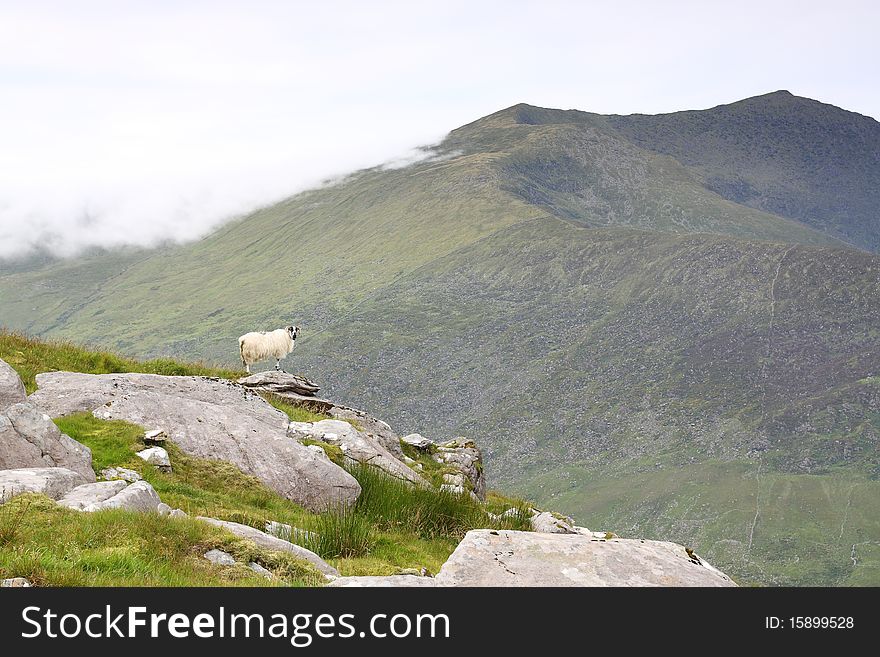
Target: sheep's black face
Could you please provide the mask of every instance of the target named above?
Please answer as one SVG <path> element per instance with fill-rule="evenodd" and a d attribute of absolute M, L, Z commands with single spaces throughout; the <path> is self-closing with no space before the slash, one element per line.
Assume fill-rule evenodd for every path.
<path fill-rule="evenodd" d="M 287 329 L 291 339 L 294 340 L 296 339 L 298 334 L 299 328 L 298 326 L 288 326 Z"/>

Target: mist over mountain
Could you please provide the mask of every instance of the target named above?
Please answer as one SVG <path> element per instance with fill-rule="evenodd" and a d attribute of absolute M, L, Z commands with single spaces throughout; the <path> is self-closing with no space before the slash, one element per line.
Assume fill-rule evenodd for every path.
<path fill-rule="evenodd" d="M 436 436 L 473 435 L 483 447 L 495 483 L 552 504 L 584 523 L 689 543 L 741 581 L 770 584 L 877 584 L 880 564 L 880 460 L 877 449 L 880 414 L 880 198 L 880 125 L 873 119 L 779 91 L 708 110 L 649 116 L 615 116 L 515 105 L 455 130 L 437 147 L 436 157 L 400 167 L 364 169 L 338 184 L 294 196 L 223 227 L 198 242 L 146 251 L 97 253 L 5 271 L 0 278 L 0 324 L 34 334 L 111 347 L 136 356 L 174 355 L 235 364 L 240 333 L 297 323 L 304 328 L 290 367 L 319 381 L 335 397 L 363 408 L 380 407 L 390 421 Z"/>

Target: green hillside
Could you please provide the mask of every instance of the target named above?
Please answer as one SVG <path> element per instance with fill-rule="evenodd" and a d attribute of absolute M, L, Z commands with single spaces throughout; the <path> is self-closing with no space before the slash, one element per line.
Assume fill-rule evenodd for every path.
<path fill-rule="evenodd" d="M 485 448 L 491 481 L 574 515 L 582 525 L 684 542 L 742 581 L 770 584 L 880 584 L 880 527 L 872 520 L 878 499 L 880 405 L 880 257 L 845 246 L 838 238 L 869 246 L 856 232 L 857 225 L 876 237 L 880 230 L 859 215 L 789 212 L 757 202 L 739 203 L 716 179 L 759 170 L 749 139 L 761 140 L 730 118 L 728 152 L 716 139 L 711 167 L 691 157 L 705 124 L 724 122 L 719 110 L 668 115 L 684 135 L 678 151 L 661 145 L 676 140 L 661 126 L 651 143 L 651 122 L 517 105 L 456 130 L 439 146 L 437 158 L 401 169 L 374 169 L 261 210 L 193 244 L 156 251 L 57 262 L 0 276 L 0 322 L 39 335 L 61 336 L 147 358 L 172 355 L 234 365 L 240 333 L 297 322 L 304 330 L 289 366 L 318 380 L 333 397 L 373 411 L 399 426 L 431 436 L 472 435 Z M 787 130 L 769 130 L 791 153 L 802 152 L 822 114 L 793 119 L 790 106 L 812 108 L 811 101 L 782 104 L 775 94 L 746 101 L 748 115 L 779 118 Z M 880 168 L 865 160 L 856 171 L 837 168 L 855 205 L 870 196 L 862 187 Z M 830 141 L 810 157 L 833 163 L 853 151 L 850 140 Z M 766 199 L 782 195 L 780 180 L 764 176 Z M 850 116 L 857 132 L 867 119 L 832 108 L 834 122 Z M 784 175 L 811 180 L 794 160 Z M 765 169 L 775 171 L 776 147 L 764 157 Z M 876 153 L 880 139 L 869 129 L 864 138 Z"/>

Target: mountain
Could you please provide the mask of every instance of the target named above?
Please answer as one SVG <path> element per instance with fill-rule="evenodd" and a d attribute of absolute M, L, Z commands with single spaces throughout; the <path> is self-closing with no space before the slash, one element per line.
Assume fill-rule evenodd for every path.
<path fill-rule="evenodd" d="M 317 378 L 335 397 L 366 409 L 381 408 L 391 422 L 431 435 L 471 435 L 484 447 L 492 484 L 547 502 L 587 524 L 690 544 L 741 582 L 772 584 L 880 584 L 880 481 L 877 436 L 880 425 L 880 257 L 874 255 L 880 236 L 871 181 L 880 176 L 878 124 L 871 119 L 781 92 L 703 111 L 626 118 L 517 105 L 455 130 L 423 161 L 404 168 L 377 167 L 256 212 L 191 245 L 54 262 L 0 276 L 0 323 L 38 335 L 61 336 L 142 356 L 171 355 L 235 363 L 239 334 L 298 322 L 304 329 L 289 366 Z"/>

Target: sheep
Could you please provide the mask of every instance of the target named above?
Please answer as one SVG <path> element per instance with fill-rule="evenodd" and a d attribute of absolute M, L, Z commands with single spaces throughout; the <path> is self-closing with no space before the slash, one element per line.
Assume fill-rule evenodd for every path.
<path fill-rule="evenodd" d="M 250 374 L 250 365 L 274 357 L 276 360 L 275 369 L 281 372 L 280 360 L 293 351 L 299 330 L 299 326 L 288 326 L 288 327 L 268 332 L 250 332 L 240 336 L 239 341 L 241 360 L 248 374 Z"/>

